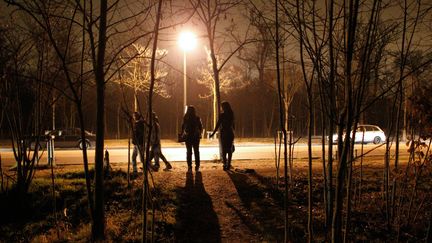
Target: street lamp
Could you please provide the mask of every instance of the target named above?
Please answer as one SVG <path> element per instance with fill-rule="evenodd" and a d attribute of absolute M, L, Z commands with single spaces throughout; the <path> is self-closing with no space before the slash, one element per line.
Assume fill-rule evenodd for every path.
<path fill-rule="evenodd" d="M 186 53 L 187 51 L 191 51 L 195 46 L 197 41 L 196 38 L 195 34 L 191 32 L 182 32 L 179 37 L 179 45 L 180 47 L 183 51 L 184 67 L 183 71 L 184 77 L 184 89 L 183 94 L 184 96 L 183 103 L 185 111 L 186 111 L 187 101 L 187 84 L 186 65 L 187 65 L 186 58 Z"/>

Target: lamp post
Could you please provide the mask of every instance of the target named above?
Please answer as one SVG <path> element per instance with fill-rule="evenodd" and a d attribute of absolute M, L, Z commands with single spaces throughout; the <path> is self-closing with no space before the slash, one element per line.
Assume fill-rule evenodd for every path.
<path fill-rule="evenodd" d="M 191 51 L 195 46 L 197 41 L 195 36 L 194 33 L 185 31 L 180 34 L 179 39 L 179 43 L 180 47 L 183 51 L 183 75 L 184 79 L 183 92 L 183 105 L 186 113 L 187 101 L 187 77 L 186 70 L 187 64 L 186 53 L 187 51 Z"/>

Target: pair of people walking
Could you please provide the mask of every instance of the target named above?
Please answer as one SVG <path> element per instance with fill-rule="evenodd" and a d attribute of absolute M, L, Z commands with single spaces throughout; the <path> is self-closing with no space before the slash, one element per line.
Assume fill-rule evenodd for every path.
<path fill-rule="evenodd" d="M 187 154 L 187 159 L 188 171 L 192 171 L 192 149 L 195 157 L 195 170 L 199 172 L 200 162 L 199 146 L 202 132 L 203 129 L 200 117 L 196 113 L 194 106 L 188 106 L 188 107 L 183 119 L 182 129 L 182 133 L 185 139 Z M 218 130 L 220 130 L 220 144 L 223 163 L 223 169 L 227 170 L 231 168 L 232 153 L 234 152 L 234 131 L 235 127 L 234 122 L 234 114 L 230 105 L 227 101 L 221 103 L 222 108 L 222 112 L 220 115 L 216 125 L 210 137 L 213 137 Z"/>
<path fill-rule="evenodd" d="M 145 128 L 146 126 L 149 127 L 149 124 L 145 122 L 142 116 L 139 112 L 133 112 L 133 121 L 132 128 L 133 134 L 132 138 L 133 148 L 132 158 L 133 172 L 135 176 L 137 173 L 137 157 L 139 153 L 140 160 L 143 164 L 144 159 L 143 156 L 144 150 Z M 160 167 L 159 162 L 159 158 L 162 159 L 165 164 L 165 170 L 168 170 L 172 168 L 171 164 L 170 164 L 162 153 L 161 149 L 160 134 L 160 129 L 159 120 L 155 112 L 153 112 L 152 117 L 152 129 L 150 143 L 151 141 L 150 157 L 148 163 L 146 167 L 156 172 Z M 155 163 L 154 165 L 151 165 L 151 161 L 154 159 Z"/>

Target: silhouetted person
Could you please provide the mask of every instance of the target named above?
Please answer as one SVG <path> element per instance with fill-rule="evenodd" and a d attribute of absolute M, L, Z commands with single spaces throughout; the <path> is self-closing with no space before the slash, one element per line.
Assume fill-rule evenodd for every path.
<path fill-rule="evenodd" d="M 195 108 L 192 106 L 188 106 L 187 109 L 186 114 L 184 115 L 182 127 L 182 132 L 185 136 L 185 141 L 187 152 L 187 159 L 188 171 L 192 171 L 192 148 L 195 158 L 195 170 L 198 171 L 200 166 L 200 161 L 199 146 L 201 137 L 202 129 L 202 125 L 200 117 L 197 116 Z"/>
<path fill-rule="evenodd" d="M 150 161 L 154 158 L 155 163 L 154 168 L 154 169 L 158 170 L 160 166 L 159 163 L 159 158 L 161 158 L 165 164 L 165 170 L 168 170 L 172 168 L 171 164 L 170 164 L 162 153 L 161 149 L 160 132 L 160 127 L 159 120 L 155 112 L 153 112 L 153 120 L 151 138 L 151 140 Z"/>
<path fill-rule="evenodd" d="M 140 160 L 143 165 L 144 165 L 144 147 L 145 129 L 145 125 L 147 125 L 142 116 L 139 112 L 134 112 L 132 118 L 133 118 L 132 129 L 133 129 L 132 142 L 134 146 L 132 156 L 133 172 L 133 176 L 137 176 L 137 156 L 139 153 Z M 147 164 L 147 168 L 151 170 L 156 170 L 150 165 L 152 164 Z"/>
<path fill-rule="evenodd" d="M 210 137 L 213 137 L 217 130 L 220 129 L 220 136 L 222 153 L 223 165 L 223 170 L 227 170 L 231 168 L 231 163 L 232 155 L 234 151 L 234 144 L 233 146 L 234 138 L 234 131 L 235 127 L 234 122 L 234 114 L 229 103 L 225 101 L 221 104 L 222 108 L 222 112 L 220 115 L 214 130 Z"/>
<path fill-rule="evenodd" d="M 143 157 L 142 150 L 144 147 L 144 128 L 145 124 L 143 119 L 140 113 L 138 112 L 134 112 L 132 118 L 133 118 L 132 125 L 132 129 L 133 133 L 132 135 L 133 151 L 132 155 L 133 175 L 136 176 L 137 174 L 137 157 L 139 153 L 140 159 L 140 160 L 143 164 L 144 160 Z"/>
<path fill-rule="evenodd" d="M 103 160 L 105 177 L 109 177 L 112 170 L 111 165 L 110 167 L 110 162 L 108 149 L 105 149 L 104 158 Z"/>

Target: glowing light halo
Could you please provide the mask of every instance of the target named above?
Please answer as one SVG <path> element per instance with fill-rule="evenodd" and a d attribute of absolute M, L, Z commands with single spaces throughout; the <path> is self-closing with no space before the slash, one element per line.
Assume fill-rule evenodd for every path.
<path fill-rule="evenodd" d="M 178 41 L 180 48 L 185 51 L 190 51 L 194 49 L 197 43 L 197 39 L 195 34 L 189 31 L 185 31 L 180 33 Z"/>

